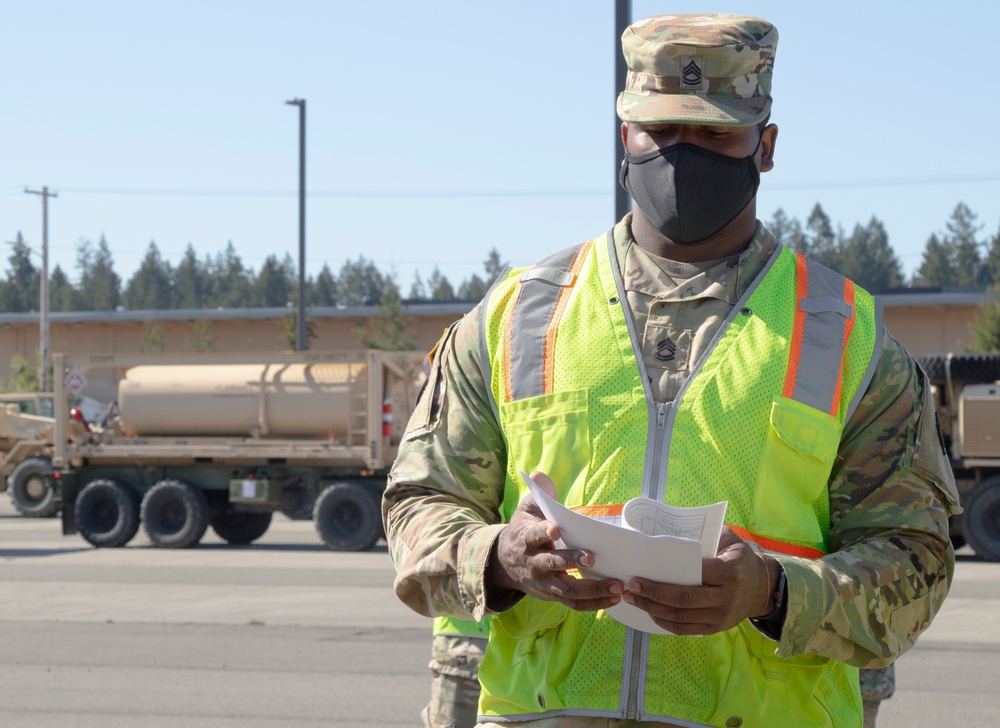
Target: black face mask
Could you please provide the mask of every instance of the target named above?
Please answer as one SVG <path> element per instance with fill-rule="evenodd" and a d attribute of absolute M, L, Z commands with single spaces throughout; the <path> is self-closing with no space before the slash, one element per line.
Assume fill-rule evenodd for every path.
<path fill-rule="evenodd" d="M 626 151 L 619 178 L 620 183 L 631 195 L 650 222 L 673 242 L 685 245 L 696 245 L 717 234 L 742 212 L 754 197 L 759 185 L 759 174 L 754 159 L 757 149 L 748 157 L 734 158 L 687 143 L 679 143 L 639 155 L 632 155 Z"/>

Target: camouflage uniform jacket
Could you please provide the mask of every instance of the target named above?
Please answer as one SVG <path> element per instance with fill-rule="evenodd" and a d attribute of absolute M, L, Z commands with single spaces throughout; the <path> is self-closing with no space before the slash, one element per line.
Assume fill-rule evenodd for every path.
<path fill-rule="evenodd" d="M 909 648 L 935 615 L 948 592 L 954 569 L 954 553 L 948 537 L 947 517 L 959 510 L 953 476 L 941 441 L 927 378 L 899 343 L 886 334 L 875 376 L 845 429 L 829 481 L 830 517 L 829 554 L 816 560 L 777 555 L 788 575 L 787 611 L 776 653 L 783 658 L 809 652 L 867 668 L 886 665 Z M 503 497 L 506 461 L 504 437 L 495 418 L 480 365 L 479 306 L 446 331 L 434 354 L 430 376 L 407 428 L 384 495 L 383 512 L 391 556 L 397 571 L 395 593 L 407 606 L 427 616 L 446 614 L 479 620 L 489 613 L 483 575 L 491 547 L 503 527 L 498 510 Z M 641 353 L 652 375 L 654 397 L 670 402 L 730 308 L 779 246 L 761 224 L 743 253 L 710 265 L 682 265 L 654 258 L 634 244 L 628 216 L 615 227 L 614 235 L 630 305 L 642 336 Z"/>

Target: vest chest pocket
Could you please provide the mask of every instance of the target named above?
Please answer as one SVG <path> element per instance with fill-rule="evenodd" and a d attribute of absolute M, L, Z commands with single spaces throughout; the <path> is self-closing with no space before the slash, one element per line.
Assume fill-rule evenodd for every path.
<path fill-rule="evenodd" d="M 554 483 L 561 501 L 573 506 L 582 501 L 584 487 L 589 471 L 591 452 L 587 398 L 587 389 L 547 394 L 502 404 L 501 413 L 509 451 L 509 471 L 516 475 L 519 468 L 529 473 L 538 470 L 548 475 Z"/>
<path fill-rule="evenodd" d="M 755 533 L 780 539 L 814 545 L 824 543 L 828 516 L 828 480 L 839 446 L 841 430 L 840 423 L 835 417 L 793 400 L 781 396 L 772 403 L 767 439 L 759 473 L 754 503 Z"/>

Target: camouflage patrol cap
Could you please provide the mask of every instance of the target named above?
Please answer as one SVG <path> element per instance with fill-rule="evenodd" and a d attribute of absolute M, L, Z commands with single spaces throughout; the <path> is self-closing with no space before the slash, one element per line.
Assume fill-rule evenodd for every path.
<path fill-rule="evenodd" d="M 778 35 L 773 25 L 759 18 L 724 14 L 657 15 L 634 23 L 622 34 L 622 46 L 628 69 L 625 88 L 618 98 L 617 111 L 622 121 L 644 123 L 687 123 L 742 126 L 759 123 L 769 115 L 771 104 L 771 78 Z"/>

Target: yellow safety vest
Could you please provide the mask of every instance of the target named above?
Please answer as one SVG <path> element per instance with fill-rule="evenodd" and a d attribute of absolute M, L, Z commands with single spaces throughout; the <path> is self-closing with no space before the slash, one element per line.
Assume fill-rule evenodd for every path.
<path fill-rule="evenodd" d="M 483 621 L 479 622 L 472 620 L 467 620 L 443 616 L 438 616 L 433 621 L 433 635 L 456 635 L 489 639 L 489 629 L 490 617 L 486 617 Z"/>
<path fill-rule="evenodd" d="M 619 505 L 640 494 L 682 507 L 728 500 L 727 524 L 743 537 L 769 550 L 817 558 L 825 553 L 829 525 L 828 480 L 844 424 L 870 382 L 880 349 L 881 315 L 873 297 L 838 274 L 780 247 L 735 307 L 673 403 L 656 403 L 651 395 L 610 234 L 502 278 L 488 295 L 482 320 L 482 357 L 508 450 L 507 478 L 501 512 L 508 519 L 524 494 L 517 470 L 547 472 L 565 505 L 580 510 Z M 810 654 L 785 660 L 774 655 L 775 645 L 745 621 L 724 633 L 701 637 L 654 635 L 631 630 L 602 612 L 580 612 L 529 597 L 493 620 L 493 634 L 481 671 L 481 715 L 528 719 L 545 715 L 578 715 L 716 726 L 862 726 L 856 667 Z"/>

